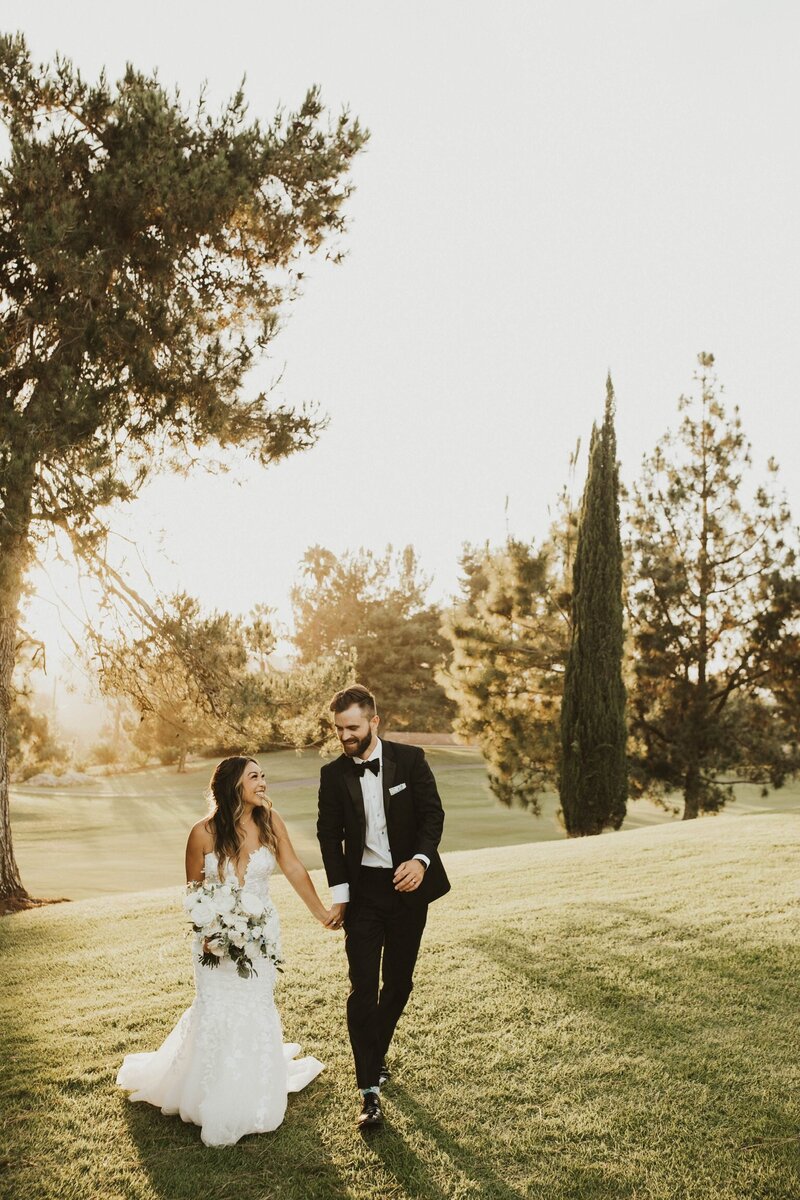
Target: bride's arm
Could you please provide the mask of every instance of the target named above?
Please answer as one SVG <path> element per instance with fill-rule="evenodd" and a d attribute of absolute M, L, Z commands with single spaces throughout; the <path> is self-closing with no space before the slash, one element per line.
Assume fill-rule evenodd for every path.
<path fill-rule="evenodd" d="M 185 860 L 187 883 L 196 882 L 202 882 L 204 875 L 204 855 L 210 848 L 209 844 L 210 838 L 204 822 L 200 821 L 192 827 L 187 842 Z"/>
<path fill-rule="evenodd" d="M 314 917 L 326 926 L 330 926 L 331 914 L 322 904 L 307 870 L 294 851 L 284 821 L 274 809 L 271 818 L 277 841 L 276 859 L 284 875 L 294 889 L 307 906 Z"/>

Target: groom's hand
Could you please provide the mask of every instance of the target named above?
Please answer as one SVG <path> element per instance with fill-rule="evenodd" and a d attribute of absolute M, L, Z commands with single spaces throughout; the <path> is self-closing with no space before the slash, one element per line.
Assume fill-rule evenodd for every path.
<path fill-rule="evenodd" d="M 402 863 L 398 866 L 394 874 L 393 879 L 395 890 L 402 892 L 411 892 L 416 890 L 419 886 L 425 873 L 424 864 L 418 859 L 413 859 Z"/>
<path fill-rule="evenodd" d="M 343 903 L 333 904 L 330 909 L 328 914 L 328 918 L 324 923 L 325 927 L 332 930 L 336 930 L 342 927 L 345 913 L 347 905 Z"/>

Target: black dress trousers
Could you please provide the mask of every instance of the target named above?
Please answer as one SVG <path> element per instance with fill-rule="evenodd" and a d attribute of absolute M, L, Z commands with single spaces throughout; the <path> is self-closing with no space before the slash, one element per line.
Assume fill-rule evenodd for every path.
<path fill-rule="evenodd" d="M 347 1003 L 348 1030 L 354 1057 L 358 1087 L 363 1088 L 377 1086 L 380 1066 L 384 1060 L 398 1020 L 404 1009 L 413 988 L 413 972 L 427 916 L 427 904 L 408 906 L 393 886 L 393 869 L 361 867 L 356 898 L 348 905 L 345 916 L 345 940 L 351 988 Z"/>

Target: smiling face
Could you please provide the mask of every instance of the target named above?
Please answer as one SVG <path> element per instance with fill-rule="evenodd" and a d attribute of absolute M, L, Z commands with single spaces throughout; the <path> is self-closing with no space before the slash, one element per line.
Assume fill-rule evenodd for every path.
<path fill-rule="evenodd" d="M 246 764 L 238 785 L 238 789 L 244 806 L 250 808 L 264 806 L 267 796 L 265 774 L 256 761 L 250 760 Z"/>
<path fill-rule="evenodd" d="M 350 757 L 366 758 L 372 753 L 377 741 L 377 731 L 380 718 L 377 714 L 370 718 L 366 712 L 356 703 L 345 710 L 334 715 L 335 728 L 344 753 Z"/>

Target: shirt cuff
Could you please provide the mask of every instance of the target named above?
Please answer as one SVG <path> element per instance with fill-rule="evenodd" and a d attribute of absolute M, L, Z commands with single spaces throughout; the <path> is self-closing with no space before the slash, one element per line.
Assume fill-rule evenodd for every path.
<path fill-rule="evenodd" d="M 332 904 L 345 904 L 349 903 L 350 897 L 350 892 L 349 883 L 341 883 L 330 888 L 330 896 Z"/>
<path fill-rule="evenodd" d="M 421 853 L 419 853 L 414 855 L 414 858 L 419 860 L 424 863 L 426 870 L 430 865 L 430 861 L 429 857 Z"/>

